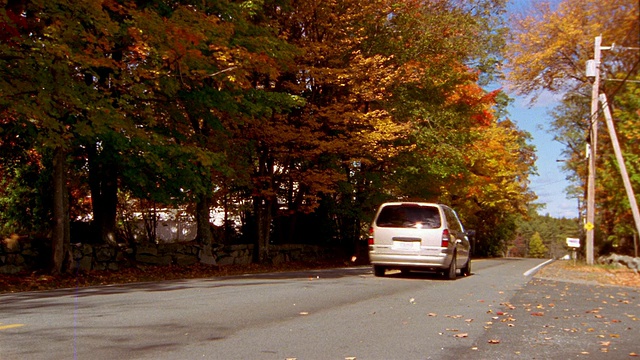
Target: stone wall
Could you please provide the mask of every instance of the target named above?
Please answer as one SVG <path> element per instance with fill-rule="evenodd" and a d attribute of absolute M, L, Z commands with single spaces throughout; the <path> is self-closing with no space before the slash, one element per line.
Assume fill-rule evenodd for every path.
<path fill-rule="evenodd" d="M 184 266 L 198 263 L 201 248 L 196 242 L 185 242 L 181 243 L 139 244 L 132 247 L 128 247 L 121 244 L 117 246 L 86 244 L 71 244 L 71 250 L 72 258 L 70 267 L 75 270 L 87 271 L 92 270 L 117 270 L 121 268 L 140 265 L 153 265 L 164 266 L 174 264 Z M 47 268 L 49 263 L 50 246 L 25 239 L 6 240 L 0 243 L 0 273 L 7 274 L 14 274 L 24 271 L 31 271 Z M 340 251 L 336 249 L 302 244 L 287 244 L 283 245 L 271 245 L 269 250 L 273 264 L 295 261 L 309 261 L 341 258 Z M 213 254 L 217 265 L 221 266 L 230 265 L 246 265 L 251 263 L 253 258 L 253 245 L 242 244 L 214 247 Z"/>

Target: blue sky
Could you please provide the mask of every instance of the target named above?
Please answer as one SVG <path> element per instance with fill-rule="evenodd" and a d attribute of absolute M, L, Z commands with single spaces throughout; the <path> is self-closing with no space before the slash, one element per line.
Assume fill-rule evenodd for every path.
<path fill-rule="evenodd" d="M 509 109 L 511 119 L 523 130 L 529 132 L 532 136 L 531 142 L 536 148 L 537 159 L 536 163 L 538 175 L 531 177 L 530 187 L 538 196 L 536 203 L 547 205 L 538 212 L 542 215 L 548 214 L 553 217 L 562 218 L 560 217 L 573 218 L 578 217 L 578 204 L 577 199 L 567 199 L 566 188 L 572 184 L 566 180 L 567 174 L 561 170 L 562 163 L 556 160 L 562 160 L 561 152 L 565 146 L 553 140 L 553 135 L 547 131 L 552 118 L 546 113 L 558 104 L 550 95 L 547 99 L 542 98 L 532 105 L 526 99 L 517 97 L 515 102 Z"/>
<path fill-rule="evenodd" d="M 529 132 L 532 136 L 531 143 L 535 146 L 538 159 L 536 163 L 538 175 L 531 177 L 530 187 L 538 196 L 538 203 L 547 205 L 538 212 L 542 215 L 548 215 L 559 218 L 563 217 L 574 218 L 578 216 L 578 203 L 576 199 L 567 199 L 566 188 L 571 185 L 566 179 L 567 174 L 561 170 L 562 163 L 556 160 L 562 160 L 561 152 L 564 146 L 557 142 L 553 141 L 553 134 L 547 132 L 552 119 L 547 112 L 559 104 L 555 98 L 548 94 L 542 94 L 536 102 L 531 104 L 529 99 L 516 96 L 508 92 L 507 85 L 504 85 L 504 90 L 515 100 L 509 110 L 511 120 L 515 122 L 521 130 Z M 508 7 L 508 14 L 527 13 L 532 5 L 537 0 L 510 0 Z"/>

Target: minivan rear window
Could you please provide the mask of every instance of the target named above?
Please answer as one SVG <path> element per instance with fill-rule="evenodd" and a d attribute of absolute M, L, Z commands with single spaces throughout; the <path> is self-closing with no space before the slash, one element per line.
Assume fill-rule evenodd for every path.
<path fill-rule="evenodd" d="M 441 225 L 441 220 L 438 208 L 433 206 L 425 206 L 400 204 L 398 205 L 388 205 L 382 208 L 376 220 L 376 226 L 381 227 L 410 228 L 439 228 Z"/>

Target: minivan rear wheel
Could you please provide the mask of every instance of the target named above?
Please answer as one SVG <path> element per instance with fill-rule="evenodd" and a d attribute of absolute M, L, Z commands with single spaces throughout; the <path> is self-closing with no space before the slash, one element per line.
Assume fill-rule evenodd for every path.
<path fill-rule="evenodd" d="M 382 277 L 385 275 L 385 271 L 386 269 L 382 266 L 375 265 L 373 266 L 374 274 L 377 277 Z"/>
<path fill-rule="evenodd" d="M 447 272 L 445 273 L 446 279 L 451 280 L 455 280 L 457 276 L 456 271 L 456 262 L 457 258 L 456 253 L 454 253 L 449 267 Z"/>
<path fill-rule="evenodd" d="M 466 277 L 471 275 L 471 258 L 469 257 L 466 264 L 465 265 L 461 270 L 461 274 Z"/>

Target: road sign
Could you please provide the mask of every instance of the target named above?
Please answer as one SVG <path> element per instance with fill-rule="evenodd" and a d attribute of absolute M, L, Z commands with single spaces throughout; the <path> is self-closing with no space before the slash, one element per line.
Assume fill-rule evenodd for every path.
<path fill-rule="evenodd" d="M 594 224 L 590 222 L 588 222 L 584 225 L 584 229 L 588 231 L 590 231 L 594 229 Z"/>
<path fill-rule="evenodd" d="M 568 246 L 572 248 L 579 248 L 580 246 L 580 239 L 578 238 L 566 238 L 566 240 L 567 246 Z"/>

